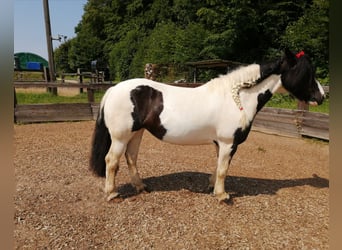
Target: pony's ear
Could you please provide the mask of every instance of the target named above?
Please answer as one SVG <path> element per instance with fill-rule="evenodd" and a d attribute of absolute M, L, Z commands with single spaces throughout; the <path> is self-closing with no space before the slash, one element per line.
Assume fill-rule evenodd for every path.
<path fill-rule="evenodd" d="M 286 60 L 290 67 L 294 67 L 292 66 L 296 65 L 297 61 L 296 55 L 293 53 L 287 48 L 286 47 L 284 52 L 285 56 L 284 59 Z"/>

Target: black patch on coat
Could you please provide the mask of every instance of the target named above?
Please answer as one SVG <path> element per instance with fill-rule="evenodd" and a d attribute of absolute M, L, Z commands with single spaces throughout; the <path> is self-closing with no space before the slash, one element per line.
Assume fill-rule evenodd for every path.
<path fill-rule="evenodd" d="M 261 64 L 260 65 L 260 71 L 261 81 L 265 79 L 271 75 L 274 74 L 280 74 L 280 60 L 277 60 L 277 61 Z"/>
<path fill-rule="evenodd" d="M 250 123 L 248 127 L 245 128 L 247 129 L 242 130 L 242 128 L 240 127 L 235 130 L 234 135 L 233 144 L 231 148 L 230 157 L 230 159 L 229 164 L 232 159 L 233 156 L 236 152 L 239 144 L 243 143 L 246 140 L 251 129 L 252 124 Z"/>
<path fill-rule="evenodd" d="M 217 141 L 215 140 L 213 140 L 214 143 L 216 148 L 217 158 L 219 154 L 219 145 Z"/>
<path fill-rule="evenodd" d="M 247 138 L 251 129 L 252 123 L 253 122 L 251 122 L 248 127 L 247 126 L 244 130 L 240 127 L 235 130 L 234 135 L 233 144 L 231 148 L 230 157 L 231 157 L 230 160 L 231 161 L 233 156 L 236 152 L 239 144 L 243 143 Z M 257 112 L 259 112 L 264 105 L 270 100 L 273 94 L 272 94 L 270 90 L 266 90 L 264 93 L 260 93 L 258 96 Z"/>
<path fill-rule="evenodd" d="M 161 123 L 159 116 L 163 109 L 163 97 L 161 92 L 149 86 L 145 85 L 141 85 L 132 90 L 130 94 L 131 100 L 133 104 L 134 108 L 132 114 L 133 122 L 132 131 L 137 131 L 143 128 L 147 129 L 151 133 L 158 138 L 162 140 L 167 131 Z"/>
<path fill-rule="evenodd" d="M 247 138 L 251 129 L 252 123 L 253 122 L 251 122 L 248 127 L 247 126 L 244 130 L 240 127 L 235 130 L 234 135 L 233 144 L 231 148 L 230 157 L 230 159 L 229 164 L 232 159 L 233 156 L 236 152 L 239 144 L 243 143 Z M 257 112 L 259 112 L 264 105 L 270 100 L 273 95 L 270 90 L 266 90 L 264 93 L 260 93 L 258 96 Z"/>
<path fill-rule="evenodd" d="M 273 95 L 270 90 L 266 90 L 264 93 L 260 93 L 257 98 L 258 100 L 257 108 L 257 112 L 259 112 L 264 105 L 270 100 Z"/>
<path fill-rule="evenodd" d="M 276 61 L 267 63 L 260 64 L 260 78 L 255 82 L 260 83 L 271 75 L 276 74 L 280 74 L 280 69 L 281 61 L 279 60 Z"/>

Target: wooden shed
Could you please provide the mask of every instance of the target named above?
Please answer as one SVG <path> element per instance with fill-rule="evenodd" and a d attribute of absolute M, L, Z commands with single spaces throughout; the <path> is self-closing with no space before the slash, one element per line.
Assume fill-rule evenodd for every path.
<path fill-rule="evenodd" d="M 212 69 L 225 68 L 227 69 L 226 73 L 227 73 L 237 67 L 240 66 L 247 65 L 242 63 L 228 60 L 217 59 L 213 59 L 211 60 L 205 60 L 194 62 L 190 62 L 186 63 L 186 65 L 194 68 L 194 78 L 193 82 L 196 83 L 198 70 L 203 69 Z"/>

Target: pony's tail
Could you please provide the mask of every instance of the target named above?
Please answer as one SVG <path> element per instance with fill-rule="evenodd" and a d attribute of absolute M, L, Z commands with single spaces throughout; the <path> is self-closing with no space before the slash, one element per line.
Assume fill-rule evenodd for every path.
<path fill-rule="evenodd" d="M 105 157 L 111 145 L 111 139 L 108 128 L 107 127 L 104 120 L 104 108 L 102 104 L 96 121 L 94 133 L 93 133 L 91 153 L 89 164 L 90 169 L 97 175 L 103 177 L 105 177 L 106 172 L 106 168 Z"/>

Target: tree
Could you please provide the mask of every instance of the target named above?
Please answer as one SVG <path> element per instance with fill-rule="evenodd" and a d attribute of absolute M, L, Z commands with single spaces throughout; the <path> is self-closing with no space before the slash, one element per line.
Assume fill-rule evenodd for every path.
<path fill-rule="evenodd" d="M 71 47 L 72 40 L 67 40 L 67 41 L 61 44 L 54 52 L 54 59 L 56 67 L 57 73 L 60 72 L 71 72 L 75 70 L 71 68 L 69 62 L 69 51 Z"/>
<path fill-rule="evenodd" d="M 182 0 L 88 0 L 82 20 L 75 29 L 77 36 L 68 45 L 68 61 L 70 69 L 80 67 L 89 68 L 91 61 L 97 59 L 109 63 L 112 78 L 118 80 L 143 76 L 144 63 L 159 63 L 173 65 L 182 68 L 187 61 L 219 58 L 249 63 L 266 60 L 279 56 L 283 48 L 287 47 L 294 51 L 303 49 L 310 54 L 322 78 L 328 75 L 328 0 L 309 0 L 287 1 L 265 0 L 254 1 L 248 0 L 196 0 L 192 1 Z M 58 53 L 65 58 L 66 48 L 62 47 Z"/>
<path fill-rule="evenodd" d="M 108 11 L 109 13 L 108 6 L 109 0 L 89 0 L 84 8 L 84 13 L 81 21 L 75 28 L 76 38 L 72 40 L 70 49 L 69 50 L 69 63 L 71 68 L 75 69 L 77 68 L 90 69 L 90 65 L 91 61 L 95 60 L 108 61 L 108 53 L 104 50 L 106 42 L 107 35 L 104 28 L 107 17 Z"/>
<path fill-rule="evenodd" d="M 131 30 L 122 40 L 114 45 L 109 57 L 109 64 L 111 73 L 114 78 L 120 81 L 131 77 L 130 70 L 131 63 L 137 50 L 137 45 L 142 37 L 139 35 L 139 31 L 135 30 Z"/>
<path fill-rule="evenodd" d="M 216 58 L 238 60 L 244 59 L 243 62 L 251 58 L 249 57 L 255 58 L 254 48 L 258 48 L 259 45 L 257 37 L 259 33 L 257 28 L 258 16 L 254 6 L 251 1 L 245 0 L 246 1 L 233 0 L 228 2 L 223 0 L 214 0 L 210 1 L 207 1 L 207 5 L 199 9 L 197 13 L 205 27 L 211 34 L 207 38 L 203 49 L 202 54 L 209 58 Z"/>

